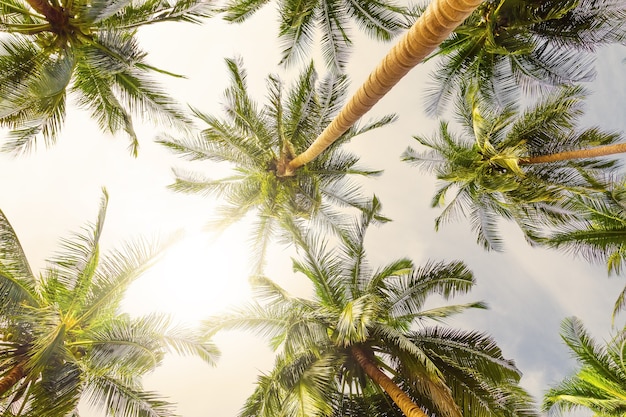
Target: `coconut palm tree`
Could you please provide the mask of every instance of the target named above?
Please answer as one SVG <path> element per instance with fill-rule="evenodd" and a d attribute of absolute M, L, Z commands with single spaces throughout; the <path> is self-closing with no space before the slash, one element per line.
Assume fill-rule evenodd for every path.
<path fill-rule="evenodd" d="M 389 52 L 371 73 L 364 83 L 360 86 L 332 121 L 311 144 L 307 149 L 290 160 L 285 168 L 285 175 L 294 175 L 295 171 L 314 160 L 345 133 L 383 97 L 413 68 L 417 65 L 442 42 L 448 37 L 453 30 L 481 4 L 484 0 L 433 0 L 402 38 L 391 48 Z"/>
<path fill-rule="evenodd" d="M 405 16 L 406 10 L 390 1 L 382 0 L 371 1 L 355 0 L 330 1 L 326 0 L 307 0 L 305 1 L 279 1 L 278 6 L 280 16 L 279 35 L 282 50 L 280 63 L 288 65 L 298 62 L 301 58 L 309 56 L 318 31 L 321 35 L 320 44 L 326 66 L 336 73 L 344 70 L 349 49 L 352 42 L 350 36 L 350 25 L 351 21 L 370 36 L 385 41 L 390 40 L 407 26 Z M 257 11 L 269 2 L 267 0 L 228 0 L 221 9 L 224 19 L 231 22 L 241 23 L 251 17 Z"/>
<path fill-rule="evenodd" d="M 432 76 L 431 87 L 427 94 L 427 112 L 434 115 L 440 114 L 448 100 L 461 85 L 469 80 L 478 87 L 480 94 L 487 99 L 506 104 L 517 99 L 520 91 L 543 86 L 568 84 L 590 80 L 593 76 L 594 50 L 600 46 L 612 43 L 622 43 L 626 41 L 626 9 L 622 0 L 488 0 L 475 10 L 429 58 L 437 57 L 441 59 Z"/>
<path fill-rule="evenodd" d="M 209 4 L 201 0 L 177 0 L 172 3 L 160 0 L 120 1 L 60 0 L 1 0 L 0 5 L 0 31 L 7 33 L 0 41 L 0 125 L 11 129 L 3 149 L 17 153 L 24 152 L 33 147 L 40 133 L 46 144 L 52 144 L 58 137 L 65 118 L 68 92 L 75 96 L 77 105 L 88 110 L 103 131 L 111 133 L 125 132 L 130 137 L 132 153 L 136 155 L 138 144 L 137 136 L 133 127 L 132 114 L 138 113 L 152 121 L 162 121 L 185 128 L 189 122 L 186 116 L 150 77 L 150 72 L 159 72 L 174 75 L 150 66 L 147 62 L 145 52 L 140 49 L 136 36 L 137 28 L 155 23 L 171 21 L 198 22 L 209 14 Z"/>
<path fill-rule="evenodd" d="M 608 274 L 620 274 L 626 261 L 626 187 L 623 180 L 614 182 L 611 189 L 593 197 L 577 196 L 571 202 L 577 211 L 584 215 L 562 225 L 542 241 L 547 246 L 565 250 L 582 256 L 590 262 L 607 264 Z M 613 314 L 613 318 L 626 307 L 626 286 L 615 303 Z"/>
<path fill-rule="evenodd" d="M 280 350 L 271 373 L 261 377 L 255 391 L 246 404 L 240 416 L 331 416 L 342 400 L 353 395 L 381 395 L 384 391 L 391 402 L 407 417 L 432 415 L 451 416 L 534 415 L 529 398 L 517 385 L 520 375 L 513 362 L 504 358 L 494 341 L 486 334 L 427 325 L 430 320 L 440 321 L 470 308 L 486 308 L 481 302 L 424 308 L 428 296 L 436 294 L 446 299 L 469 291 L 475 282 L 471 273 L 462 262 L 430 262 L 422 267 L 415 267 L 409 259 L 403 258 L 376 269 L 371 268 L 366 259 L 364 234 L 380 209 L 380 203 L 374 198 L 359 220 L 341 234 L 339 246 L 330 248 L 314 229 L 305 234 L 294 226 L 292 232 L 302 259 L 293 262 L 294 270 L 305 275 L 313 286 L 313 296 L 309 298 L 294 297 L 267 277 L 256 277 L 257 301 L 234 311 L 203 322 L 210 336 L 219 330 L 238 328 L 252 330 L 268 338 L 273 348 Z M 343 405 L 349 410 L 352 406 L 344 401 Z"/>
<path fill-rule="evenodd" d="M 579 409 L 587 409 L 593 411 L 594 415 L 612 417 L 623 416 L 626 411 L 626 376 L 625 359 L 626 333 L 622 331 L 605 345 L 600 345 L 591 338 L 580 320 L 574 317 L 563 320 L 561 336 L 581 366 L 573 376 L 568 377 L 549 390 L 544 397 L 543 408 L 551 414 Z"/>
<path fill-rule="evenodd" d="M 212 225 L 226 226 L 241 219 L 252 211 L 256 214 L 252 240 L 257 253 L 256 260 L 261 261 L 270 239 L 284 220 L 290 218 L 304 218 L 332 225 L 340 221 L 340 214 L 335 207 L 360 207 L 368 201 L 361 196 L 360 187 L 349 179 L 353 175 L 374 176 L 380 172 L 358 167 L 358 158 L 339 147 L 354 137 L 390 123 L 395 117 L 388 116 L 363 126 L 350 128 L 324 155 L 293 175 L 284 176 L 285 167 L 297 152 L 307 147 L 313 139 L 334 116 L 347 91 L 347 77 L 330 75 L 319 81 L 311 64 L 292 85 L 286 88 L 278 77 L 269 75 L 267 104 L 260 106 L 249 96 L 245 72 L 239 60 L 226 59 L 232 85 L 224 93 L 226 114 L 224 119 L 195 110 L 195 114 L 208 126 L 198 136 L 179 139 L 164 135 L 159 142 L 187 159 L 229 163 L 233 167 L 231 175 L 217 179 L 209 179 L 202 175 L 182 170 L 175 170 L 176 181 L 170 188 L 182 192 L 216 194 L 226 201 L 219 214 L 219 221 Z"/>
<path fill-rule="evenodd" d="M 96 224 L 62 243 L 64 250 L 51 261 L 38 278 L 33 274 L 16 235 L 4 214 L 0 211 L 0 405 L 3 417 L 34 416 L 64 417 L 77 414 L 78 402 L 83 399 L 109 416 L 140 417 L 165 417 L 174 415 L 173 407 L 154 393 L 142 389 L 141 376 L 159 366 L 166 352 L 196 355 L 211 364 L 218 352 L 212 343 L 207 342 L 195 331 L 172 325 L 167 317 L 158 315 L 134 318 L 118 311 L 124 292 L 137 276 L 150 265 L 150 261 L 161 249 L 153 245 L 135 244 L 101 257 L 99 246 L 108 198 L 105 192 Z"/>
<path fill-rule="evenodd" d="M 477 235 L 477 241 L 486 248 L 498 250 L 502 249 L 502 240 L 497 231 L 498 218 L 512 219 L 519 225 L 531 243 L 541 238 L 541 227 L 569 221 L 579 214 L 566 201 L 573 195 L 590 195 L 603 190 L 608 185 L 601 179 L 616 165 L 614 160 L 593 157 L 615 153 L 624 144 L 613 144 L 621 137 L 617 134 L 603 132 L 596 128 L 579 129 L 576 124 L 582 113 L 583 90 L 579 87 L 567 87 L 551 93 L 538 103 L 522 113 L 513 104 L 501 109 L 482 100 L 474 88 L 467 87 L 457 102 L 458 118 L 466 136 L 459 138 L 450 132 L 447 123 L 442 121 L 438 135 L 432 138 L 414 137 L 421 144 L 429 149 L 422 152 L 409 147 L 403 154 L 403 159 L 425 170 L 434 172 L 441 183 L 432 200 L 432 206 L 446 206 L 436 220 L 436 227 L 457 216 L 468 216 Z M 587 148 L 604 151 L 589 156 Z M 447 194 L 455 191 L 454 196 L 447 202 Z"/>

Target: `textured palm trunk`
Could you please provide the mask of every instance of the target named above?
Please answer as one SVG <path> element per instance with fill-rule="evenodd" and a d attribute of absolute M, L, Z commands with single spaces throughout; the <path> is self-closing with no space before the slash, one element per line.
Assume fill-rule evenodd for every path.
<path fill-rule="evenodd" d="M 589 158 L 605 156 L 620 153 L 626 153 L 626 143 L 619 143 L 610 145 L 600 146 L 588 149 L 562 152 L 549 155 L 543 155 L 525 158 L 520 159 L 520 164 L 523 165 L 546 163 L 568 160 Z"/>
<path fill-rule="evenodd" d="M 320 135 L 309 148 L 290 162 L 288 171 L 292 172 L 311 161 L 335 141 L 369 110 L 414 67 L 418 64 L 455 30 L 484 0 L 432 0 L 428 7 L 404 36 L 389 52 L 352 97 L 333 121 Z"/>
<path fill-rule="evenodd" d="M 17 384 L 19 380 L 23 378 L 26 374 L 24 368 L 24 362 L 16 364 L 4 377 L 0 378 L 0 398 L 2 398 L 7 391 Z"/>
<path fill-rule="evenodd" d="M 43 15 L 53 28 L 53 29 L 57 30 L 63 27 L 67 24 L 68 17 L 66 13 L 64 13 L 62 8 L 58 8 L 54 7 L 46 0 L 26 0 L 29 5 L 37 12 Z"/>
<path fill-rule="evenodd" d="M 352 345 L 351 349 L 353 356 L 368 376 L 386 392 L 403 413 L 407 417 L 427 417 L 418 405 L 414 403 L 408 395 L 403 391 L 385 374 L 377 366 L 369 357 L 367 353 L 362 348 Z"/>

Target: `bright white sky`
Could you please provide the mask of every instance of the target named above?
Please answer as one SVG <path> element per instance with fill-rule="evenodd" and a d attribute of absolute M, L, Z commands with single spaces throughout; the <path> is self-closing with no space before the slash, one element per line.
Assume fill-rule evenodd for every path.
<path fill-rule="evenodd" d="M 216 202 L 203 197 L 174 194 L 164 188 L 172 181 L 171 166 L 190 167 L 151 142 L 159 130 L 147 124 L 140 127 L 141 145 L 139 158 L 129 157 L 126 138 L 102 135 L 84 112 L 70 108 L 64 135 L 56 147 L 16 159 L 0 155 L 0 206 L 16 230 L 34 269 L 44 266 L 44 260 L 56 251 L 59 239 L 95 220 L 103 186 L 109 190 L 110 200 L 104 236 L 107 248 L 133 238 L 163 235 L 182 228 L 188 235 L 130 289 L 124 309 L 136 315 L 160 310 L 174 314 L 179 320 L 191 323 L 247 298 L 246 224 L 237 225 L 219 237 L 202 232 L 202 225 L 211 218 Z M 435 235 L 432 221 L 439 211 L 428 208 L 435 180 L 400 162 L 399 155 L 412 142 L 411 135 L 433 133 L 438 122 L 426 119 L 421 106 L 422 90 L 430 67 L 417 67 L 365 118 L 396 112 L 401 118 L 394 125 L 359 138 L 350 146 L 368 167 L 386 169 L 383 177 L 365 184 L 382 199 L 386 214 L 396 221 L 369 232 L 370 258 L 373 264 L 410 255 L 418 264 L 428 259 L 461 259 L 468 263 L 477 276 L 478 286 L 467 300 L 485 300 L 492 310 L 473 312 L 449 324 L 491 332 L 509 358 L 515 359 L 524 374 L 523 384 L 537 396 L 574 366 L 558 336 L 560 320 L 569 315 L 578 315 L 598 339 L 609 335 L 612 304 L 625 283 L 624 278 L 607 278 L 603 267 L 594 267 L 556 252 L 528 248 L 515 228 L 504 225 L 510 236 L 505 254 L 487 253 L 475 245 L 467 223 L 451 224 Z M 245 25 L 228 25 L 214 18 L 199 26 L 183 24 L 161 25 L 142 32 L 141 42 L 153 65 L 189 77 L 185 80 L 161 79 L 174 97 L 207 113 L 220 114 L 221 92 L 228 86 L 223 58 L 241 55 L 248 70 L 248 83 L 259 102 L 265 95 L 265 77 L 270 73 L 287 74 L 275 64 L 279 61 L 273 1 Z M 167 358 L 165 365 L 145 380 L 147 388 L 157 390 L 178 404 L 178 413 L 184 417 L 234 416 L 252 390 L 256 375 L 271 368 L 272 356 L 263 341 L 237 331 L 217 336 L 216 341 L 224 354 L 215 369 L 195 359 Z M 625 47 L 602 55 L 600 75 L 589 103 L 589 123 L 624 131 L 626 102 Z M 390 46 L 357 36 L 349 67 L 353 90 L 364 80 Z M 306 294 L 306 279 L 291 272 L 290 251 L 275 246 L 268 264 L 267 275 L 295 292 Z M 215 173 L 216 166 L 201 164 L 195 166 Z M 88 411 L 83 417 L 96 417 Z"/>

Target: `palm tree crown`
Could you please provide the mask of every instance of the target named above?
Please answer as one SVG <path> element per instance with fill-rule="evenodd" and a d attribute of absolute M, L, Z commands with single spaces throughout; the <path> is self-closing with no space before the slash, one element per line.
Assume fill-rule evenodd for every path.
<path fill-rule="evenodd" d="M 303 259 L 294 262 L 294 270 L 305 275 L 313 285 L 314 297 L 310 299 L 293 297 L 268 278 L 256 277 L 259 302 L 205 322 L 209 334 L 222 329 L 240 328 L 253 330 L 269 338 L 274 349 L 281 349 L 272 371 L 259 379 L 257 388 L 245 405 L 241 416 L 329 416 L 342 406 L 348 415 L 353 415 L 352 406 L 363 409 L 364 403 L 350 398 L 362 396 L 378 399 L 368 407 L 393 416 L 398 408 L 407 416 L 439 415 L 444 416 L 514 416 L 532 415 L 529 398 L 517 385 L 520 375 L 513 362 L 505 359 L 492 339 L 482 333 L 427 326 L 429 320 L 439 321 L 470 308 L 485 308 L 483 302 L 424 309 L 428 296 L 437 294 L 445 298 L 468 292 L 474 284 L 474 277 L 461 262 L 431 262 L 417 269 L 409 259 L 403 258 L 374 270 L 367 263 L 364 243 L 365 233 L 381 206 L 375 198 L 362 217 L 340 235 L 340 246 L 330 249 L 316 232 L 303 233 L 294 227 L 294 239 Z M 393 401 L 381 401 L 382 388 Z"/>
<path fill-rule="evenodd" d="M 75 94 L 79 107 L 87 108 L 102 130 L 111 133 L 126 132 L 131 140 L 131 151 L 136 155 L 138 143 L 131 116 L 133 112 L 151 116 L 151 121 L 160 120 L 185 128 L 189 122 L 171 98 L 167 97 L 148 75 L 149 71 L 161 71 L 147 64 L 145 52 L 140 49 L 136 37 L 137 27 L 167 21 L 199 22 L 200 18 L 209 16 L 209 4 L 201 0 L 178 0 L 171 4 L 163 0 L 117 1 L 63 0 L 59 2 L 46 0 L 2 0 L 0 4 L 0 31 L 8 33 L 0 42 L 0 125 L 11 128 L 5 150 L 21 153 L 32 147 L 38 134 L 42 133 L 47 144 L 53 143 L 58 136 L 65 117 L 68 93 Z"/>
<path fill-rule="evenodd" d="M 230 163 L 233 169 L 231 176 L 215 180 L 205 178 L 197 174 L 178 170 L 176 182 L 171 187 L 177 191 L 223 195 L 227 203 L 220 212 L 220 225 L 227 225 L 239 220 L 252 211 L 257 212 L 253 246 L 260 250 L 260 260 L 270 238 L 283 220 L 290 218 L 308 218 L 332 225 L 339 221 L 339 213 L 333 206 L 361 207 L 366 201 L 360 194 L 360 188 L 348 178 L 352 175 L 376 176 L 379 172 L 358 168 L 358 158 L 339 146 L 355 136 L 394 121 L 394 116 L 388 116 L 364 126 L 351 128 L 321 157 L 294 172 L 286 172 L 289 162 L 299 150 L 305 149 L 336 113 L 346 93 L 347 86 L 346 77 L 330 75 L 318 82 L 312 64 L 307 68 L 290 88 L 286 89 L 275 75 L 268 78 L 268 103 L 261 107 L 249 96 L 246 83 L 246 74 L 239 61 L 228 59 L 227 63 L 233 84 L 225 93 L 226 121 L 197 111 L 196 115 L 209 126 L 197 137 L 178 139 L 163 137 L 160 142 L 175 152 L 191 160 L 205 160 Z"/>
<path fill-rule="evenodd" d="M 537 86 L 555 85 L 590 80 L 594 74 L 592 53 L 598 46 L 626 41 L 626 8 L 622 0 L 487 0 L 440 46 L 434 55 L 442 58 L 437 69 L 433 72 L 432 85 L 427 97 L 427 111 L 432 114 L 440 114 L 454 91 L 458 90 L 461 83 L 471 81 L 486 99 L 506 104 L 518 98 L 520 87 L 527 90 Z"/>
<path fill-rule="evenodd" d="M 76 408 L 81 398 L 110 416 L 141 417 L 173 417 L 173 407 L 153 393 L 143 390 L 140 377 L 160 364 L 166 352 L 196 355 L 210 364 L 217 356 L 217 350 L 211 343 L 204 341 L 197 332 L 171 326 L 168 318 L 160 315 L 132 318 L 118 310 L 125 291 L 133 280 L 144 270 L 157 252 L 157 248 L 142 244 L 129 245 L 123 250 L 100 258 L 99 243 L 104 220 L 107 198 L 105 193 L 96 225 L 62 244 L 64 251 L 51 261 L 39 278 L 33 275 L 15 233 L 4 214 L 0 211 L 0 404 L 3 416 L 46 417 L 64 417 L 77 414 Z"/>
<path fill-rule="evenodd" d="M 626 411 L 626 376 L 625 359 L 626 334 L 623 330 L 604 346 L 597 344 L 589 335 L 580 320 L 574 317 L 563 320 L 561 336 L 581 366 L 575 375 L 565 379 L 546 393 L 544 397 L 543 409 L 551 413 L 555 413 L 583 408 L 589 409 L 599 416 L 614 417 L 623 416 Z"/>
<path fill-rule="evenodd" d="M 513 105 L 501 108 L 490 105 L 470 88 L 466 89 L 457 102 L 458 118 L 466 134 L 464 138 L 453 136 L 445 122 L 441 123 L 439 134 L 433 138 L 415 137 L 418 142 L 429 149 L 423 152 L 408 148 L 403 155 L 404 160 L 435 173 L 442 184 L 433 197 L 432 206 L 446 205 L 436 222 L 436 228 L 456 215 L 468 216 L 477 235 L 477 241 L 488 249 L 501 250 L 503 241 L 497 232 L 498 218 L 512 219 L 519 225 L 531 243 L 541 238 L 541 227 L 562 223 L 575 215 L 567 201 L 571 195 L 591 195 L 607 186 L 601 179 L 615 165 L 615 161 L 595 158 L 585 158 L 578 160 L 564 160 L 548 163 L 533 163 L 543 155 L 613 143 L 620 138 L 618 134 L 603 132 L 596 128 L 580 129 L 575 126 L 582 112 L 583 90 L 579 87 L 568 87 L 552 92 L 543 100 L 522 113 Z M 455 189 L 457 194 L 447 203 L 446 195 Z"/>

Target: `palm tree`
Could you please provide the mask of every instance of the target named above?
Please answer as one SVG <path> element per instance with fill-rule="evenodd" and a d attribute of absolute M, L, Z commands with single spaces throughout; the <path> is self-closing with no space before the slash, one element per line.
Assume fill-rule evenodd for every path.
<path fill-rule="evenodd" d="M 434 115 L 441 113 L 449 99 L 461 84 L 469 80 L 479 88 L 479 92 L 484 98 L 506 104 L 518 98 L 519 92 L 541 86 L 559 85 L 590 80 L 593 76 L 594 50 L 599 46 L 626 41 L 626 8 L 622 0 L 488 0 L 483 3 L 429 58 L 440 57 L 440 62 L 432 77 L 432 86 L 427 94 L 427 112 Z"/>
<path fill-rule="evenodd" d="M 75 414 L 79 400 L 84 399 L 110 416 L 141 417 L 159 417 L 174 416 L 172 406 L 153 393 L 143 390 L 140 377 L 160 364 L 166 352 L 195 355 L 210 363 L 217 357 L 217 349 L 194 331 L 170 325 L 169 318 L 159 315 L 133 318 L 119 311 L 119 306 L 126 289 L 140 273 L 148 267 L 159 248 L 143 244 L 129 245 L 123 250 L 101 257 L 99 247 L 108 197 L 105 192 L 96 224 L 63 243 L 63 251 L 53 259 L 38 278 L 33 274 L 16 235 L 4 214 L 0 211 L 0 405 L 3 417 L 34 416 L 64 417 Z"/>
<path fill-rule="evenodd" d="M 394 405 L 388 408 L 390 416 L 398 409 L 407 417 L 432 415 L 451 416 L 534 415 L 529 398 L 517 385 L 520 375 L 513 362 L 504 358 L 494 341 L 483 333 L 425 326 L 429 320 L 440 321 L 469 308 L 486 308 L 482 302 L 423 309 L 428 296 L 436 294 L 446 299 L 469 291 L 474 284 L 474 277 L 461 262 L 431 262 L 417 269 L 409 259 L 403 258 L 374 270 L 367 263 L 364 242 L 366 230 L 380 210 L 380 203 L 374 198 L 359 220 L 341 233 L 339 246 L 332 248 L 313 230 L 306 234 L 293 226 L 294 241 L 303 258 L 293 263 L 294 270 L 305 275 L 312 284 L 314 296 L 309 299 L 292 296 L 268 278 L 256 277 L 255 283 L 259 296 L 258 301 L 227 314 L 205 321 L 207 334 L 211 335 L 220 330 L 238 328 L 252 330 L 270 339 L 273 349 L 280 349 L 272 371 L 260 378 L 256 389 L 245 405 L 240 416 L 330 416 L 337 411 L 332 408 L 342 404 L 350 410 L 349 398 L 364 394 L 369 397 L 386 393 Z M 353 405 L 362 407 L 364 402 L 356 401 Z M 378 410 L 384 409 L 378 399 Z"/>
<path fill-rule="evenodd" d="M 620 138 L 617 134 L 603 132 L 596 128 L 577 129 L 577 121 L 582 113 L 583 90 L 579 87 L 567 87 L 551 93 L 540 102 L 520 114 L 516 106 L 510 105 L 502 109 L 489 105 L 469 86 L 460 96 L 457 104 L 458 118 L 466 134 L 462 139 L 453 135 L 445 122 L 441 122 L 439 134 L 433 138 L 415 137 L 418 142 L 429 149 L 423 152 L 408 148 L 402 155 L 404 160 L 428 171 L 434 171 L 441 183 L 432 200 L 432 206 L 445 206 L 435 225 L 437 229 L 445 222 L 457 216 L 469 216 L 473 228 L 477 233 L 477 241 L 488 249 L 501 250 L 503 241 L 497 232 L 498 218 L 512 219 L 519 225 L 531 243 L 541 239 L 541 227 L 569 221 L 580 214 L 565 202 L 573 195 L 589 195 L 604 190 L 607 185 L 600 179 L 615 166 L 615 161 L 589 157 L 586 148 L 593 147 L 604 150 L 607 155 L 614 152 L 613 142 Z M 447 203 L 446 195 L 456 189 L 454 197 Z M 545 155 L 559 155 L 551 159 Z"/>
<path fill-rule="evenodd" d="M 78 106 L 87 109 L 103 131 L 112 133 L 125 132 L 131 140 L 131 152 L 136 155 L 138 143 L 131 116 L 133 112 L 139 113 L 153 121 L 162 121 L 185 128 L 189 122 L 184 114 L 148 75 L 150 71 L 175 75 L 150 66 L 146 60 L 146 53 L 140 49 L 136 37 L 137 28 L 154 23 L 172 21 L 198 22 L 209 14 L 209 4 L 201 0 L 177 0 L 172 4 L 159 0 L 124 1 L 57 0 L 1 0 L 0 5 L 0 31 L 7 33 L 0 41 L 0 125 L 11 129 L 3 149 L 17 153 L 24 152 L 33 147 L 38 134 L 42 134 L 46 144 L 52 144 L 58 137 L 65 118 L 68 93 L 75 94 Z"/>
<path fill-rule="evenodd" d="M 369 35 L 380 40 L 387 41 L 391 39 L 407 26 L 405 16 L 408 11 L 390 1 L 348 0 L 335 1 L 321 0 L 307 0 L 305 1 L 279 1 L 278 6 L 280 16 L 279 35 L 282 51 L 281 64 L 290 65 L 310 55 L 310 49 L 315 40 L 317 30 L 321 34 L 320 45 L 326 66 L 333 72 L 343 72 L 351 41 L 349 28 L 351 19 L 361 29 Z M 268 0 L 229 0 L 221 9 L 227 21 L 240 23 L 248 19 L 258 10 L 268 3 Z"/>
<path fill-rule="evenodd" d="M 257 241 L 267 241 L 276 216 L 267 214 L 277 213 L 283 203 L 277 206 L 279 191 L 287 189 L 287 178 L 296 176 L 304 178 L 308 169 L 302 168 L 314 160 L 336 142 L 355 135 L 353 125 L 416 65 L 431 52 L 480 4 L 483 0 L 434 0 L 423 15 L 416 21 L 407 33 L 393 48 L 341 110 L 335 106 L 336 98 L 328 102 L 334 104 L 324 110 L 324 114 L 337 114 L 334 118 L 324 119 L 324 123 L 316 123 L 316 127 L 323 127 L 314 141 L 310 142 L 310 138 L 301 137 L 300 142 L 309 144 L 306 150 L 296 153 L 294 137 L 290 139 L 294 147 L 283 147 L 283 140 L 270 139 L 278 145 L 268 159 L 257 156 L 265 151 L 269 143 L 257 139 L 266 134 L 264 125 L 258 122 L 258 117 L 253 114 L 246 123 L 250 109 L 250 100 L 245 93 L 239 98 L 232 95 L 245 90 L 244 77 L 234 75 L 234 87 L 229 90 L 227 99 L 233 109 L 246 109 L 244 113 L 231 112 L 230 116 L 236 123 L 236 129 L 246 131 L 246 137 L 238 139 L 231 145 L 212 145 L 211 141 L 228 142 L 233 139 L 230 127 L 211 116 L 196 112 L 197 116 L 204 120 L 212 127 L 205 132 L 209 141 L 205 144 L 203 139 L 181 141 L 166 137 L 161 140 L 163 144 L 191 159 L 213 159 L 219 161 L 228 160 L 238 166 L 251 155 L 258 161 L 253 163 L 261 173 L 253 182 L 239 182 L 241 176 L 219 182 L 205 180 L 195 175 L 190 176 L 179 172 L 179 178 L 173 188 L 180 190 L 202 192 L 226 192 L 232 196 L 231 207 L 224 211 L 234 219 L 241 218 L 251 207 L 259 206 L 268 208 L 261 211 L 262 217 L 257 229 Z M 243 146 L 253 153 L 243 159 L 238 155 L 224 156 L 222 147 Z M 286 213 L 302 207 L 302 203 L 319 205 L 319 198 L 308 202 L 309 198 L 299 198 L 297 204 L 293 206 L 294 196 L 290 190 L 292 196 L 285 199 L 292 205 Z M 263 177 L 269 177 L 274 186 L 258 187 L 264 182 Z M 387 118 L 367 128 L 370 129 L 392 120 Z M 299 185 L 299 196 L 306 190 Z M 264 201 L 261 197 L 269 192 L 269 198 Z M 283 121 L 275 125 L 282 130 Z M 238 182 L 241 186 L 233 186 L 232 182 Z M 216 147 L 219 152 L 214 152 L 210 147 Z M 318 182 L 310 177 L 307 182 Z M 340 75 L 334 80 L 343 80 Z M 223 135 L 223 139 L 214 138 Z"/>
<path fill-rule="evenodd" d="M 305 218 L 331 225 L 340 221 L 340 213 L 336 207 L 360 207 L 367 202 L 360 194 L 360 187 L 349 179 L 353 175 L 374 176 L 380 172 L 359 168 L 357 156 L 340 149 L 340 145 L 356 136 L 394 121 L 394 116 L 388 116 L 361 127 L 353 127 L 323 156 L 293 175 L 284 175 L 286 165 L 296 152 L 306 147 L 335 114 L 347 91 L 347 77 L 330 75 L 318 82 L 313 65 L 304 70 L 294 84 L 287 89 L 277 76 L 269 76 L 267 104 L 260 106 L 248 94 L 245 71 L 238 60 L 226 59 L 232 85 L 224 92 L 226 116 L 224 120 L 195 110 L 196 115 L 208 126 L 199 136 L 179 139 L 165 136 L 159 142 L 187 159 L 229 163 L 233 167 L 232 175 L 213 180 L 195 173 L 179 170 L 175 171 L 177 181 L 170 187 L 181 192 L 215 194 L 224 198 L 226 203 L 221 209 L 217 226 L 226 226 L 241 219 L 251 212 L 256 213 L 252 245 L 258 252 L 255 260 L 262 260 L 267 245 L 281 223 L 289 218 Z"/>
<path fill-rule="evenodd" d="M 432 0 L 424 11 L 407 32 L 391 49 L 366 80 L 353 95 L 333 120 L 319 135 L 306 150 L 290 160 L 285 170 L 285 175 L 294 175 L 295 171 L 312 161 L 336 141 L 398 83 L 411 69 L 417 65 L 442 42 L 448 37 L 453 30 L 481 4 L 484 0 Z"/>
<path fill-rule="evenodd" d="M 595 415 L 608 417 L 615 416 L 623 416 L 626 411 L 626 374 L 624 348 L 626 344 L 626 333 L 622 331 L 604 346 L 597 344 L 589 335 L 580 320 L 574 317 L 563 320 L 561 336 L 581 366 L 575 375 L 565 379 L 548 391 L 544 396 L 543 409 L 552 413 L 583 408 L 593 411 Z"/>
<path fill-rule="evenodd" d="M 589 261 L 595 263 L 603 263 L 607 265 L 608 273 L 620 274 L 626 259 L 626 187 L 624 181 L 615 182 L 611 189 L 601 194 L 591 197 L 578 196 L 573 199 L 572 203 L 577 211 L 583 213 L 582 216 L 562 225 L 541 242 L 548 246 L 569 251 L 580 255 Z M 613 318 L 626 307 L 626 286 L 615 303 L 613 314 Z"/>

